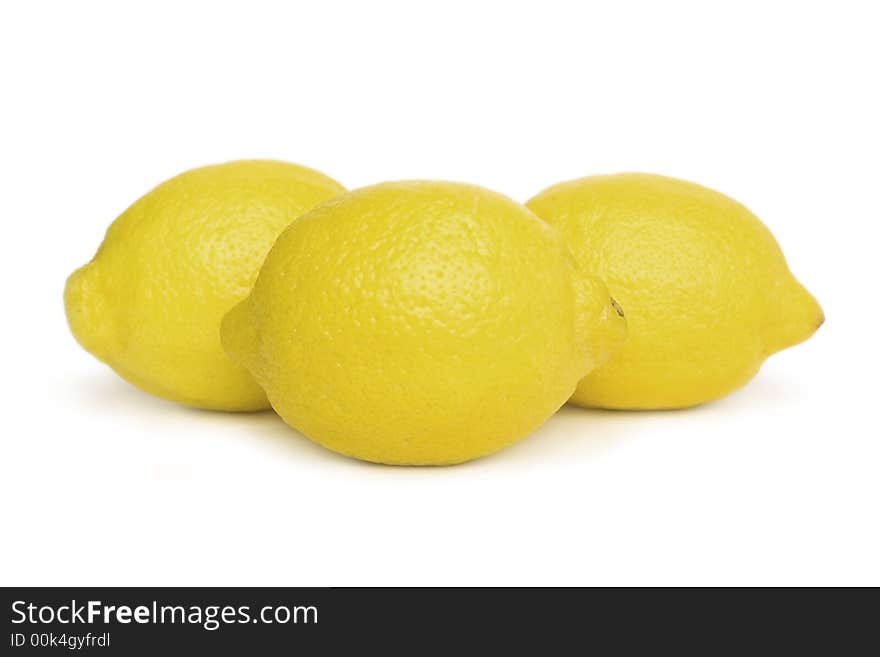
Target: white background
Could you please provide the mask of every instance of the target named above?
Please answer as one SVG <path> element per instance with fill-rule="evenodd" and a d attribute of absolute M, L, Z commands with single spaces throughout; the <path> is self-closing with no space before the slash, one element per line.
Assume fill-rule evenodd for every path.
<path fill-rule="evenodd" d="M 878 20 L 871 2 L 536 2 L 152 2 L 4 2 L 0 13 L 0 218 L 2 222 L 2 417 L 0 580 L 5 585 L 725 584 L 880 584 L 877 256 L 880 137 Z M 685 412 L 621 413 L 565 409 L 529 439 L 490 458 L 453 468 L 390 468 L 347 460 L 312 444 L 270 414 L 234 415 L 194 411 L 150 397 L 123 382 L 78 347 L 66 328 L 61 295 L 66 275 L 91 257 L 110 221 L 150 187 L 186 168 L 242 157 L 277 157 L 319 168 L 350 187 L 405 177 L 473 181 L 523 200 L 553 182 L 594 173 L 643 170 L 692 179 L 734 196 L 763 218 L 782 244 L 794 272 L 819 299 L 829 319 L 812 341 L 771 358 L 751 385 L 720 402 Z"/>

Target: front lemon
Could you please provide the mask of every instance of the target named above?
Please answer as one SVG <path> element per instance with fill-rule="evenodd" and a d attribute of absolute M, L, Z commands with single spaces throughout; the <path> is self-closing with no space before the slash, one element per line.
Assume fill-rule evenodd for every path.
<path fill-rule="evenodd" d="M 268 408 L 264 393 L 243 368 L 229 359 L 222 348 L 218 331 L 222 317 L 232 306 L 246 296 L 273 241 L 291 221 L 320 202 L 345 190 L 341 185 L 317 171 L 285 162 L 252 160 L 232 162 L 188 171 L 159 185 L 137 201 L 113 222 L 92 261 L 69 276 L 63 298 L 70 328 L 81 345 L 131 383 L 155 395 L 200 408 L 236 411 Z"/>
<path fill-rule="evenodd" d="M 228 353 L 252 373 L 283 420 L 325 447 L 356 458 L 388 464 L 453 464 L 489 454 L 525 436 L 551 416 L 570 396 L 580 378 L 614 349 L 622 338 L 624 322 L 601 282 L 578 276 L 573 259 L 558 234 L 521 205 L 495 193 L 471 185 L 436 182 L 384 183 L 339 196 L 298 219 L 281 235 L 269 253 L 250 296 L 225 316 L 220 333 Z"/>
<path fill-rule="evenodd" d="M 552 186 L 527 202 L 528 208 L 559 230 L 584 268 L 602 278 L 627 312 L 629 331 L 625 346 L 580 382 L 572 401 L 580 405 L 618 409 L 654 409 L 687 407 L 722 397 L 746 383 L 770 354 L 808 339 L 825 319 L 817 302 L 791 274 L 777 242 L 763 223 L 741 204 L 713 190 L 676 179 L 646 174 L 622 174 L 584 178 Z"/>

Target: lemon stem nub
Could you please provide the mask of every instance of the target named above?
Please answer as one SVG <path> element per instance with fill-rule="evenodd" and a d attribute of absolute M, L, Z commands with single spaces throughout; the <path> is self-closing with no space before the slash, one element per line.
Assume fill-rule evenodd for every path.
<path fill-rule="evenodd" d="M 65 310 L 70 329 L 77 341 L 89 352 L 103 360 L 112 349 L 116 339 L 114 323 L 108 308 L 103 292 L 97 282 L 94 263 L 90 263 L 78 269 L 70 275 L 65 284 L 64 296 Z"/>
<path fill-rule="evenodd" d="M 825 321 L 824 312 L 817 301 L 808 290 L 791 276 L 773 297 L 772 316 L 765 330 L 765 347 L 767 356 L 800 343 L 811 337 Z"/>

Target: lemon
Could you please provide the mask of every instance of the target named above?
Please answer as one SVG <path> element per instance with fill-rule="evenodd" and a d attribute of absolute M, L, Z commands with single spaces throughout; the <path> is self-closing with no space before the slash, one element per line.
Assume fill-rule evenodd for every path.
<path fill-rule="evenodd" d="M 523 206 L 488 190 L 466 184 L 415 181 L 379 184 L 345 194 L 322 204 L 293 223 L 279 238 L 267 256 L 251 294 L 224 318 L 221 333 L 226 350 L 249 370 L 266 391 L 273 407 L 286 422 L 326 448 L 360 459 L 389 464 L 453 464 L 489 454 L 527 435 L 556 411 L 572 393 L 579 379 L 621 341 L 625 323 L 613 306 L 603 282 L 577 276 L 575 262 L 558 234 Z"/>
<path fill-rule="evenodd" d="M 531 199 L 526 206 L 560 231 L 583 268 L 601 277 L 626 310 L 629 329 L 627 343 L 604 364 L 581 381 L 572 400 L 579 405 L 619 409 L 651 409 L 687 407 L 719 398 L 750 381 L 768 355 L 807 339 L 825 319 L 817 302 L 789 271 L 780 248 L 769 230 L 744 206 L 720 193 L 692 183 L 646 173 L 589 177 L 553 186 Z"/>
<path fill-rule="evenodd" d="M 272 161 L 240 161 L 191 170 L 159 185 L 137 201 L 113 222 L 92 261 L 69 276 L 65 290 L 65 307 L 70 328 L 81 345 L 131 383 L 150 393 L 196 407 L 224 410 L 252 410 L 269 407 L 264 394 L 247 372 L 227 357 L 220 344 L 219 327 L 224 313 L 246 296 L 273 241 L 292 220 L 318 203 L 345 190 L 338 183 L 318 172 L 297 165 Z"/>

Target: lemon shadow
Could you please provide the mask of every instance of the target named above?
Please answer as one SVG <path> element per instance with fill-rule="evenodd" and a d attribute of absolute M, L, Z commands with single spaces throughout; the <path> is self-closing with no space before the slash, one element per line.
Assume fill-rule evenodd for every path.
<path fill-rule="evenodd" d="M 292 427 L 286 424 L 272 409 L 248 413 L 220 413 L 220 420 L 226 424 L 247 428 L 244 432 L 238 431 L 245 439 L 258 441 L 284 457 L 294 458 L 300 461 L 321 461 L 338 465 L 373 465 L 341 455 L 314 442 Z M 190 409 L 194 412 L 217 415 L 215 412 Z"/>
<path fill-rule="evenodd" d="M 709 412 L 715 412 L 728 414 L 739 413 L 754 413 L 760 411 L 776 409 L 791 403 L 795 403 L 804 396 L 802 386 L 799 382 L 785 376 L 780 372 L 768 367 L 759 371 L 755 377 L 744 386 L 722 398 L 695 408 Z"/>
<path fill-rule="evenodd" d="M 79 377 L 67 386 L 67 396 L 73 398 L 78 405 L 86 406 L 97 412 L 115 414 L 122 412 L 127 415 L 184 414 L 191 410 L 177 403 L 151 395 L 125 381 L 107 369 L 95 372 Z"/>
<path fill-rule="evenodd" d="M 527 437 L 505 449 L 473 463 L 499 464 L 505 461 L 514 464 L 527 462 L 532 465 L 544 463 L 589 459 L 595 458 L 633 438 L 638 432 L 638 426 L 645 421 L 629 414 L 599 409 L 586 409 L 566 404 L 544 424 Z"/>
<path fill-rule="evenodd" d="M 354 461 L 316 444 L 288 425 L 271 409 L 250 412 L 222 411 L 190 407 L 157 397 L 141 390 L 109 372 L 96 372 L 77 379 L 74 385 L 69 386 L 67 394 L 71 395 L 78 406 L 87 407 L 93 412 L 112 416 L 123 415 L 130 420 L 147 423 L 158 418 L 198 423 L 203 430 L 213 428 L 243 440 L 257 441 L 284 456 L 304 460 L 321 460 L 342 463 Z M 162 423 L 156 422 L 157 430 L 161 430 Z"/>
<path fill-rule="evenodd" d="M 274 451 L 282 458 L 391 471 L 443 471 L 525 464 L 536 468 L 544 464 L 596 458 L 648 431 L 658 422 L 673 421 L 673 417 L 682 413 L 711 412 L 729 400 L 738 406 L 737 394 L 720 401 L 688 409 L 659 411 L 630 411 L 589 409 L 566 404 L 544 424 L 527 437 L 504 449 L 481 458 L 451 466 L 391 466 L 359 460 L 336 453 L 314 442 L 287 424 L 272 410 L 249 412 L 226 412 L 192 408 L 150 395 L 108 372 L 94 372 L 66 385 L 66 393 L 79 406 L 113 416 L 123 415 L 130 420 L 148 422 L 158 417 L 180 421 L 196 421 L 203 427 L 213 427 L 237 439 L 256 441 Z M 757 391 L 743 397 L 757 396 L 768 402 L 768 388 L 780 393 L 784 390 L 774 381 L 765 381 Z M 742 403 L 753 404 L 748 399 Z"/>

